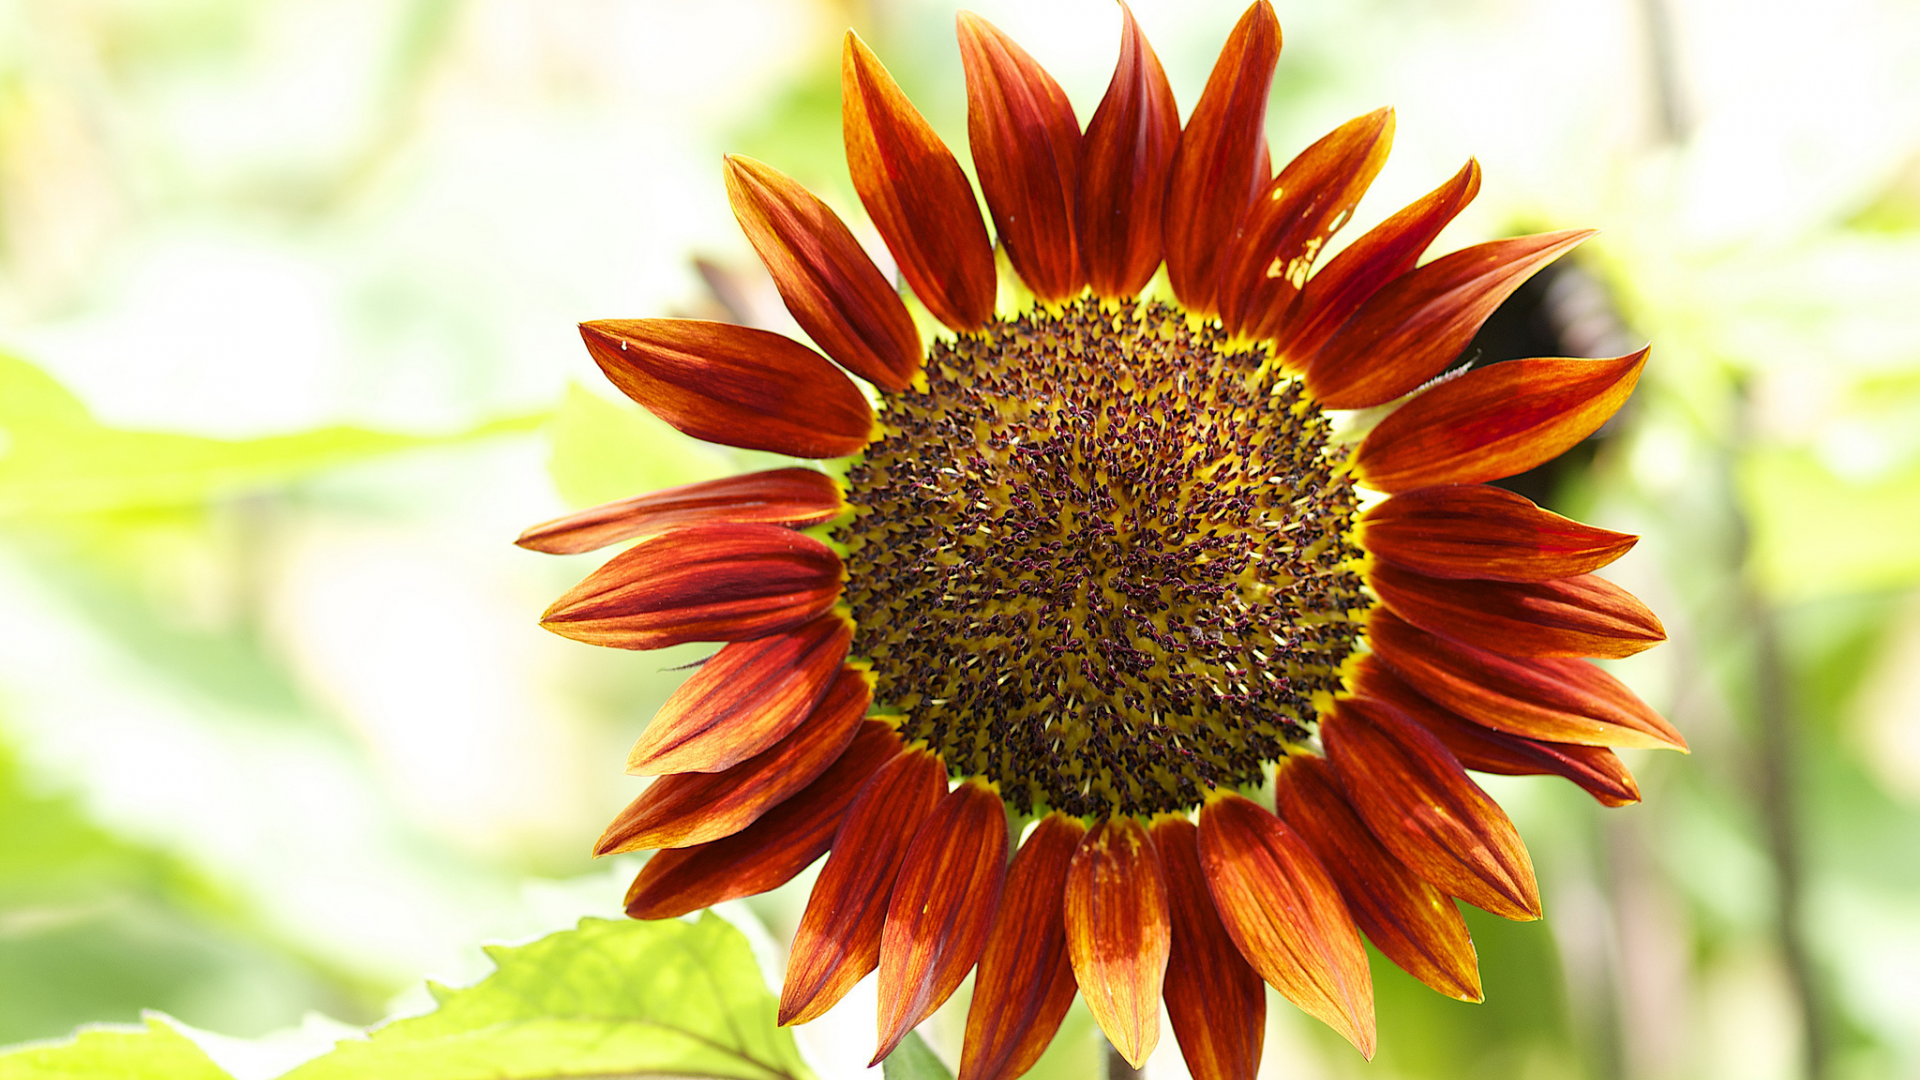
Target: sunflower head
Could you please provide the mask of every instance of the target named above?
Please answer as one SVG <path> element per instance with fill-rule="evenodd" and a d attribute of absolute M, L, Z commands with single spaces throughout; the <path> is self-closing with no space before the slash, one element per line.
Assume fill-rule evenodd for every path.
<path fill-rule="evenodd" d="M 887 281 L 834 210 L 768 164 L 733 156 L 725 180 L 738 219 L 814 348 L 759 329 L 686 320 L 606 320 L 581 326 L 588 350 L 617 387 L 692 437 L 806 459 L 847 458 L 831 475 L 805 464 L 639 496 L 528 529 L 522 545 L 561 554 L 635 541 L 547 610 L 547 628 L 590 643 L 642 650 L 696 640 L 723 644 L 664 705 L 629 756 L 629 772 L 658 778 L 610 825 L 596 852 L 654 850 L 626 899 L 631 916 L 658 919 L 775 887 L 827 853 L 792 947 L 780 1019 L 814 1019 L 877 967 L 880 1058 L 976 970 L 960 1080 L 1014 1078 L 1034 1064 L 1078 992 L 1121 1055 L 1138 1065 L 1156 1046 L 1161 1000 L 1196 1078 L 1250 1078 L 1259 1063 L 1265 982 L 1372 1054 L 1376 1035 L 1363 932 L 1385 956 L 1448 996 L 1480 999 L 1473 949 L 1453 897 L 1515 919 L 1541 913 L 1532 867 L 1513 825 L 1466 771 L 1560 774 L 1611 806 L 1639 798 L 1612 746 L 1686 746 L 1675 730 L 1587 657 L 1625 657 L 1664 638 L 1652 612 L 1593 572 L 1627 551 L 1635 538 L 1569 521 L 1488 483 L 1550 459 L 1597 428 L 1631 393 L 1646 358 L 1516 360 L 1442 378 L 1495 307 L 1532 273 L 1589 235 L 1571 231 L 1492 241 L 1421 263 L 1426 247 L 1479 190 L 1474 162 L 1325 261 L 1319 258 L 1385 161 L 1394 123 L 1387 109 L 1356 117 L 1273 171 L 1263 121 L 1281 33 L 1265 0 L 1238 22 L 1184 126 L 1159 62 L 1124 5 L 1120 59 L 1105 97 L 1084 128 L 1055 81 L 1012 40 L 973 14 L 959 16 L 972 155 L 992 234 L 964 171 L 861 40 L 848 34 L 842 64 L 844 138 L 856 190 L 903 280 Z M 903 293 L 946 330 L 922 338 Z M 1009 814 L 1032 820 L 1009 858 Z"/>

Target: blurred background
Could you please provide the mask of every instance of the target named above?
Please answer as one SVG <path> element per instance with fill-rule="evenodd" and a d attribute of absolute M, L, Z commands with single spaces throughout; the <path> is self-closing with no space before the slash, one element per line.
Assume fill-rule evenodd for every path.
<path fill-rule="evenodd" d="M 743 151 L 795 174 L 863 229 L 838 138 L 839 33 L 856 26 L 954 147 L 965 148 L 964 91 L 948 0 L 0 0 L 0 1044 L 156 1009 L 226 1036 L 276 1035 L 293 1058 L 331 1032 L 421 1004 L 420 978 L 473 979 L 488 968 L 477 947 L 615 913 L 633 863 L 592 864 L 587 845 L 642 782 L 620 775 L 626 747 L 699 651 L 635 655 L 570 645 L 534 625 L 544 604 L 597 563 L 515 550 L 518 529 L 577 506 L 738 470 L 744 458 L 680 438 L 604 386 L 572 329 L 579 319 L 675 313 L 785 321 L 724 201 L 719 155 Z M 1603 232 L 1504 308 L 1467 359 L 1603 354 L 1654 341 L 1647 379 L 1618 421 L 1520 486 L 1553 508 L 1646 538 L 1609 572 L 1662 614 L 1672 642 L 1612 667 L 1688 734 L 1694 754 L 1635 757 L 1646 802 L 1610 813 L 1558 780 L 1489 778 L 1537 860 L 1549 918 L 1524 926 L 1472 915 L 1489 1001 L 1452 1003 L 1376 962 L 1382 1053 L 1372 1065 L 1279 999 L 1270 1011 L 1266 1073 L 1276 1077 L 1677 1078 L 1920 1077 L 1920 10 L 1911 0 L 1364 0 L 1276 3 L 1286 34 L 1268 125 L 1279 162 L 1349 116 L 1396 105 L 1399 145 L 1347 239 L 1478 156 L 1486 187 L 1434 251 L 1522 231 L 1592 225 Z M 1105 89 L 1120 35 L 1110 0 L 975 0 L 1056 75 L 1086 121 Z M 1185 109 L 1195 101 L 1240 0 L 1140 0 L 1134 7 Z M 800 1035 L 827 1077 L 858 1075 L 872 1026 L 858 999 Z M 805 899 L 805 880 L 734 911 L 776 959 Z M 1098 1037 L 1079 1006 L 1037 1076 L 1091 1076 Z M 929 1034 L 953 1061 L 961 1028 L 951 1007 Z M 1185 1075 L 1169 1038 L 1148 1075 Z"/>

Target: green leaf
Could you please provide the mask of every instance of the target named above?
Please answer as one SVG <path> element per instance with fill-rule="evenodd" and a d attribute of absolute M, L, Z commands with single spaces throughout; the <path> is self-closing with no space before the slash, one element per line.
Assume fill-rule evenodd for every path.
<path fill-rule="evenodd" d="M 744 938 L 724 921 L 707 912 L 696 922 L 583 920 L 578 927 L 520 947 L 488 949 L 498 970 L 469 989 L 429 986 L 440 1006 L 430 1014 L 386 1024 L 364 1041 L 351 1041 L 287 1074 L 286 1080 L 401 1080 L 533 1080 L 537 1078 L 675 1075 L 740 1080 L 810 1080 L 791 1033 L 777 1026 L 777 1001 L 767 989 Z"/>
<path fill-rule="evenodd" d="M 27 1047 L 0 1055 L 0 1080 L 56 1080 L 62 1078 L 101 1080 L 232 1080 L 231 1075 L 219 1067 L 196 1045 L 154 1013 L 146 1016 L 146 1028 L 107 1027 L 84 1029 L 70 1042 L 51 1046 Z"/>
<path fill-rule="evenodd" d="M 915 1032 L 910 1031 L 882 1063 L 884 1080 L 952 1080 L 952 1074 L 927 1043 Z"/>
<path fill-rule="evenodd" d="M 1776 597 L 1792 600 L 1904 587 L 1920 580 L 1920 545 L 1913 541 L 1920 532 L 1920 469 L 1909 469 L 1864 483 L 1849 482 L 1833 474 L 1808 452 L 1774 451 L 1751 455 L 1744 464 L 1739 484 L 1753 522 L 1753 560 L 1763 582 Z"/>
<path fill-rule="evenodd" d="M 246 440 L 225 440 L 178 434 L 128 431 L 101 425 L 91 417 L 83 403 L 42 370 L 22 360 L 0 354 L 0 517 L 110 512 L 190 506 L 213 498 L 286 482 L 317 471 L 396 451 L 530 430 L 546 420 L 545 413 L 508 418 L 445 436 L 417 436 L 338 426 L 289 435 Z"/>
<path fill-rule="evenodd" d="M 571 387 L 551 427 L 552 449 L 548 469 L 563 499 L 574 506 L 594 505 L 660 488 L 715 478 L 735 471 L 723 452 L 685 436 L 637 406 L 609 401 L 577 385 Z"/>

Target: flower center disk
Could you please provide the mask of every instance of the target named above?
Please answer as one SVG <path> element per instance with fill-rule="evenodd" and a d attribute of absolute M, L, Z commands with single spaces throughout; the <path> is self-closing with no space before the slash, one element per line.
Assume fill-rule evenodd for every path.
<path fill-rule="evenodd" d="M 1334 692 L 1370 602 L 1362 592 L 1352 484 L 1329 447 L 1329 421 L 1296 380 L 1271 373 L 1264 349 L 1229 350 L 1218 324 L 1193 325 L 1175 306 L 1080 299 L 1055 312 L 1039 309 L 930 348 L 924 390 L 885 394 L 884 432 L 848 474 L 855 516 L 835 531 L 848 550 L 846 598 L 858 623 L 854 652 L 872 659 L 877 699 L 902 711 L 901 735 L 927 741 L 955 775 L 986 777 L 1022 813 L 1045 807 L 1080 815 L 1145 814 L 1196 807 L 1210 788 L 1262 783 L 1264 766 L 1315 730 L 1315 694 Z"/>

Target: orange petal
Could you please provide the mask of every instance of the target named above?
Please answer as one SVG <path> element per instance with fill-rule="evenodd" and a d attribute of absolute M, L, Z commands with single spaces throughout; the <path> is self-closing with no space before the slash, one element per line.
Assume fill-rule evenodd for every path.
<path fill-rule="evenodd" d="M 1264 124 L 1270 85 L 1282 42 L 1279 23 L 1268 0 L 1256 0 L 1236 24 L 1219 56 L 1200 99 L 1187 122 L 1172 163 L 1164 221 L 1165 258 L 1171 286 L 1187 310 L 1204 315 L 1215 311 L 1217 285 L 1255 191 L 1266 187 L 1271 169 L 1264 155 Z"/>
<path fill-rule="evenodd" d="M 1064 906 L 1067 938 L 1073 971 L 1089 1009 L 1115 1049 L 1138 1069 L 1157 1045 L 1160 993 L 1167 969 L 1171 932 L 1166 885 L 1150 835 L 1137 819 L 1112 817 L 1095 826 L 1075 849 L 1067 876 Z"/>
<path fill-rule="evenodd" d="M 1655 615 L 1622 587 L 1590 574 L 1559 580 L 1536 582 L 1480 581 L 1429 577 L 1382 562 L 1367 570 L 1368 584 L 1393 611 L 1417 627 L 1510 656 L 1617 657 L 1631 656 L 1666 639 L 1664 629 Z"/>
<path fill-rule="evenodd" d="M 888 905 L 879 961 L 878 1049 L 870 1065 L 887 1057 L 905 1034 L 942 1004 L 964 980 L 983 949 L 1000 899 L 1006 871 L 1007 822 L 1000 797 L 982 781 L 972 780 L 950 791 L 921 825 L 910 844 Z"/>
<path fill-rule="evenodd" d="M 1433 238 L 1478 194 L 1481 173 L 1477 161 L 1470 160 L 1453 178 L 1354 241 L 1308 282 L 1275 341 L 1275 352 L 1291 370 L 1301 370 L 1310 357 L 1381 287 L 1412 269 Z"/>
<path fill-rule="evenodd" d="M 1405 274 L 1382 287 L 1305 363 L 1306 386 L 1325 407 L 1337 409 L 1367 408 L 1389 402 L 1415 390 L 1454 363 L 1495 308 L 1535 272 L 1593 234 L 1592 230 L 1549 233 L 1489 242 L 1454 252 Z"/>
<path fill-rule="evenodd" d="M 842 70 L 843 131 L 850 172 L 857 192 L 913 292 L 936 318 L 958 332 L 976 329 L 993 318 L 996 284 L 992 247 L 970 185 L 958 163 L 866 45 L 851 30 L 846 34 Z"/>
<path fill-rule="evenodd" d="M 1618 410 L 1635 387 L 1649 351 L 1643 350 L 1613 359 L 1534 359 L 1507 361 L 1472 370 L 1417 397 L 1381 421 L 1363 441 L 1355 456 L 1356 477 L 1365 485 L 1389 494 L 1432 485 L 1474 483 L 1514 475 L 1555 457 L 1588 436 Z"/>
<path fill-rule="evenodd" d="M 692 641 L 747 641 L 795 628 L 828 610 L 839 595 L 843 571 L 838 556 L 817 540 L 772 524 L 709 524 L 681 527 L 642 542 L 620 553 L 553 603 L 542 616 L 541 625 L 555 633 L 591 644 L 633 649 L 651 649 Z"/>
<path fill-rule="evenodd" d="M 1171 949 L 1164 986 L 1165 1004 L 1184 1059 L 1194 1080 L 1253 1080 L 1258 1071 L 1264 1038 L 1265 998 L 1260 976 L 1248 965 L 1221 922 L 1199 861 L 1197 828 L 1183 817 L 1162 817 L 1151 830 L 1169 894 L 1172 928 Z"/>
<path fill-rule="evenodd" d="M 1361 516 L 1361 543 L 1375 556 L 1432 577 L 1532 581 L 1571 577 L 1598 569 L 1620 557 L 1637 542 L 1638 537 L 1590 526 L 1541 509 L 1520 495 L 1487 485 L 1446 485 L 1403 492 L 1371 508 Z"/>
<path fill-rule="evenodd" d="M 968 132 L 976 173 L 1000 239 L 1014 268 L 1037 298 L 1056 302 L 1077 295 L 1086 282 L 1075 239 L 1074 220 L 1081 133 L 1070 102 L 1055 80 L 1015 42 L 978 15 L 962 11 L 956 19 L 968 94 Z"/>
<path fill-rule="evenodd" d="M 880 766 L 901 752 L 900 739 L 884 721 L 865 720 L 845 752 L 812 783 L 738 833 L 706 844 L 656 852 L 644 865 L 627 893 L 624 910 L 635 919 L 671 918 L 732 899 L 759 894 L 784 884 L 825 852 L 854 797 Z"/>
<path fill-rule="evenodd" d="M 1229 936 L 1255 970 L 1285 997 L 1347 1038 L 1370 1060 L 1377 1046 L 1371 979 L 1366 954 L 1349 913 L 1337 889 L 1307 843 L 1272 814 L 1246 798 L 1229 793 L 1215 796 L 1201 808 L 1198 849 L 1210 892 Z"/>
<path fill-rule="evenodd" d="M 1329 764 L 1320 757 L 1295 756 L 1284 762 L 1276 774 L 1275 799 L 1277 814 L 1313 848 L 1340 891 L 1356 923 L 1379 950 L 1407 972 L 1446 996 L 1476 1002 L 1483 999 L 1475 951 L 1463 919 L 1451 899 L 1383 847 L 1349 804 Z"/>
<path fill-rule="evenodd" d="M 1394 127 L 1392 110 L 1384 108 L 1346 123 L 1302 152 L 1254 200 L 1240 238 L 1222 272 L 1218 299 L 1222 319 L 1229 332 L 1256 339 L 1274 336 L 1305 283 L 1317 255 L 1330 236 L 1344 224 L 1387 158 Z"/>
<path fill-rule="evenodd" d="M 1414 627 L 1382 607 L 1369 615 L 1368 638 L 1375 654 L 1422 695 L 1483 726 L 1529 738 L 1597 746 L 1629 746 L 1686 749 L 1684 737 L 1609 674 L 1585 661 L 1548 658 L 1516 659 L 1432 635 Z"/>
<path fill-rule="evenodd" d="M 1077 819 L 1055 812 L 1041 821 L 1024 843 L 1009 869 L 1003 899 L 979 962 L 967 1023 L 957 1080 L 1012 1080 L 1030 1069 L 1048 1045 L 1070 1007 L 1077 986 L 1068 954 L 1062 902 L 1070 860 L 1086 829 Z"/>
<path fill-rule="evenodd" d="M 832 852 L 815 883 L 792 944 L 781 998 L 779 1024 L 807 1023 L 825 1013 L 878 964 L 882 932 L 890 894 L 910 840 L 946 792 L 946 776 L 937 757 L 925 749 L 911 749 L 883 765 L 851 805 L 834 838 Z"/>
<path fill-rule="evenodd" d="M 1638 802 L 1641 797 L 1633 777 L 1617 756 L 1604 747 L 1545 741 L 1500 732 L 1473 722 L 1424 697 L 1371 655 L 1360 660 L 1354 676 L 1355 694 L 1387 702 L 1436 735 L 1463 766 L 1473 770 L 1510 775 L 1552 774 L 1561 776 L 1584 788 L 1605 806 L 1618 806 Z"/>
<path fill-rule="evenodd" d="M 1389 706 L 1367 699 L 1344 699 L 1322 720 L 1320 735 L 1349 800 L 1384 847 L 1426 879 L 1451 894 L 1503 917 L 1523 920 L 1541 917 L 1540 901 L 1531 862 L 1524 845 L 1504 811 L 1470 777 L 1436 737 Z"/>
<path fill-rule="evenodd" d="M 1162 259 L 1162 222 L 1168 175 L 1181 132 L 1177 108 L 1164 71 L 1126 4 L 1121 0 L 1123 34 L 1119 60 L 1105 95 L 1087 127 L 1082 143 L 1077 211 L 1077 237 L 1090 284 L 1098 295 L 1109 297 L 1137 295 L 1151 280 Z"/>
<path fill-rule="evenodd" d="M 874 264 L 836 213 L 792 178 L 752 158 L 735 155 L 726 157 L 726 185 L 735 216 L 764 263 L 794 320 L 827 355 L 851 372 L 887 390 L 906 389 L 920 366 L 923 352 L 917 329 L 895 289 Z"/>
<path fill-rule="evenodd" d="M 833 479 L 807 468 L 783 468 L 669 488 L 595 507 L 529 528 L 516 539 L 517 546 L 552 554 L 575 554 L 594 550 L 620 541 L 657 535 L 676 526 L 714 522 L 759 523 L 805 526 L 827 521 L 845 511 L 846 505 Z"/>
<path fill-rule="evenodd" d="M 863 672 L 843 667 L 817 707 L 796 730 L 767 749 L 724 771 L 711 773 L 678 773 L 658 778 L 608 826 L 594 849 L 595 856 L 645 849 L 690 847 L 737 833 L 819 776 L 847 748 L 871 701 L 870 683 Z"/>
<path fill-rule="evenodd" d="M 788 633 L 728 645 L 704 664 L 668 698 L 628 755 L 627 773 L 646 776 L 674 773 L 715 773 L 741 763 L 787 736 L 821 701 L 850 646 L 853 628 L 846 617 L 828 613 Z"/>
<path fill-rule="evenodd" d="M 780 334 L 729 324 L 684 319 L 599 320 L 580 324 L 580 332 L 597 364 L 617 388 L 677 429 L 707 442 L 811 458 L 837 457 L 855 453 L 867 444 L 873 429 L 872 411 L 856 386 L 820 355 Z"/>

